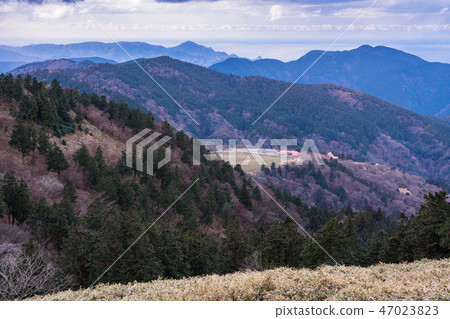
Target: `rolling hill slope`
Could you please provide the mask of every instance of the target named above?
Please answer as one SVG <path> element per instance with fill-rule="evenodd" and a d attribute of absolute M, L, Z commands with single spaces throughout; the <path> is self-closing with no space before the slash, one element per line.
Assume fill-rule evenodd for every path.
<path fill-rule="evenodd" d="M 337 211 L 307 205 L 298 197 L 283 191 L 266 181 L 267 187 L 262 187 L 239 167 L 222 161 L 202 161 L 200 166 L 192 165 L 192 139 L 182 132 L 176 132 L 165 122 L 154 121 L 152 116 L 123 104 L 61 87 L 56 80 L 49 85 L 31 78 L 0 77 L 0 127 L 5 134 L 0 135 L 0 271 L 9 275 L 0 277 L 0 300 L 15 300 L 57 291 L 64 287 L 88 287 L 103 273 L 99 282 L 110 283 L 150 282 L 159 278 L 176 279 L 213 274 L 233 273 L 242 269 L 270 269 L 278 267 L 315 267 L 333 262 L 318 246 L 298 230 L 305 229 L 338 261 L 347 265 L 373 265 L 381 262 L 400 262 L 425 258 L 449 258 L 449 243 L 446 236 L 450 207 L 445 193 L 427 194 L 417 212 L 409 218 L 394 211 L 375 210 L 370 207 L 350 207 Z M 144 128 L 149 128 L 170 137 L 171 161 L 150 176 L 127 166 L 123 150 L 128 139 Z M 322 184 L 332 164 L 321 173 L 305 165 L 295 168 Z M 351 201 L 377 194 L 378 183 L 351 194 Z M 422 179 L 408 176 L 410 191 L 420 193 L 424 184 Z M 405 298 L 428 298 L 428 292 L 414 290 L 412 295 L 407 294 Z M 352 170 L 355 182 L 371 185 L 358 176 L 363 170 Z M 155 166 L 165 155 L 161 147 L 155 154 Z M 105 273 L 105 269 L 126 249 L 126 254 Z M 347 282 L 333 286 L 348 294 Z M 301 269 L 293 272 L 315 276 L 319 274 Z M 332 271 L 331 282 L 345 279 Z M 34 280 L 43 274 L 46 279 L 37 287 Z M 412 198 L 404 204 L 413 206 L 419 204 Z M 330 177 L 327 189 L 332 191 L 334 187 Z M 401 173 L 396 173 L 393 183 L 402 178 Z M 265 277 L 264 281 L 271 287 L 273 282 Z M 129 248 L 138 237 L 140 243 Z M 379 173 L 371 170 L 370 178 Z M 393 296 L 404 291 L 394 290 Z M 368 279 L 364 269 L 361 276 Z M 416 278 L 418 271 L 413 271 L 412 276 Z M 427 284 L 435 285 L 434 278 Z M 368 288 L 377 289 L 378 283 Z M 339 184 L 343 181 L 335 174 Z M 292 181 L 286 176 L 286 184 Z M 397 206 L 386 209 L 402 209 Z M 417 283 L 408 281 L 410 286 Z"/>
<path fill-rule="evenodd" d="M 152 113 L 157 117 L 170 123 L 178 130 L 183 130 L 191 135 L 204 138 L 249 138 L 255 141 L 259 138 L 313 138 L 322 152 L 344 153 L 355 158 L 397 167 L 412 173 L 449 182 L 450 170 L 450 127 L 437 119 L 419 115 L 369 95 L 334 85 L 295 85 L 254 126 L 252 124 L 275 99 L 288 87 L 288 83 L 257 77 L 239 78 L 166 57 L 139 61 L 141 65 L 195 118 L 200 125 L 195 124 L 135 63 L 93 65 L 79 69 L 53 70 L 39 69 L 30 73 L 42 80 L 49 82 L 55 78 L 65 86 L 78 87 L 81 91 L 94 92 L 104 95 L 109 99 L 122 100 L 133 106 Z"/>

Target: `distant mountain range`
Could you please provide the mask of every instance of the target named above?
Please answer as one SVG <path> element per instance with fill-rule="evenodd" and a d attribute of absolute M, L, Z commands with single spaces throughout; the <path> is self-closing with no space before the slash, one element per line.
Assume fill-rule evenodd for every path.
<path fill-rule="evenodd" d="M 450 114 L 450 64 L 440 63 L 430 63 L 416 56 L 394 49 L 382 46 L 372 47 L 368 45 L 364 45 L 356 49 L 345 51 L 326 52 L 318 62 L 302 76 L 298 83 L 316 84 L 327 83 L 340 85 L 379 97 L 387 101 L 421 114 L 443 117 Z M 242 58 L 232 58 L 211 66 L 211 69 L 240 76 L 259 76 L 293 83 L 324 51 L 311 51 L 297 60 L 285 63 L 281 61 L 272 59 L 261 59 L 253 61 Z"/>
<path fill-rule="evenodd" d="M 166 47 L 159 45 L 153 45 L 142 42 L 119 42 L 120 48 L 116 43 L 88 42 L 61 45 L 55 44 L 46 44 L 30 45 L 19 47 L 0 45 L 0 73 L 10 71 L 14 68 L 27 63 L 41 61 L 56 59 L 70 59 L 75 61 L 88 60 L 98 63 L 105 62 L 110 63 L 123 62 L 132 60 L 130 56 L 122 50 L 123 47 L 134 59 L 151 58 L 161 56 L 167 56 L 184 61 L 204 66 L 208 66 L 225 60 L 236 55 L 230 55 L 224 52 L 218 52 L 210 48 L 188 41 L 177 46 L 171 47 Z"/>
<path fill-rule="evenodd" d="M 414 55 L 388 47 L 363 45 L 355 50 L 326 52 L 311 69 L 306 72 L 298 82 L 308 84 L 336 84 L 370 94 L 420 114 L 437 116 L 447 122 L 450 115 L 450 64 L 428 62 Z M 160 45 L 153 45 L 142 42 L 120 42 L 121 48 L 116 43 L 88 42 L 62 45 L 48 44 L 31 45 L 20 47 L 15 47 L 0 45 L 0 73 L 7 72 L 19 67 L 19 73 L 42 67 L 38 64 L 26 65 L 30 62 L 43 62 L 55 64 L 47 60 L 69 59 L 75 62 L 87 61 L 112 64 L 130 61 L 130 56 L 121 49 L 124 48 L 134 59 L 141 59 L 168 56 L 186 62 L 208 67 L 217 71 L 240 76 L 259 76 L 293 83 L 324 51 L 311 51 L 297 60 L 288 62 L 271 59 L 260 59 L 253 61 L 223 52 L 218 52 L 193 42 L 188 41 L 176 46 L 167 48 Z M 86 66 L 82 64 L 72 64 L 70 68 Z M 62 63 L 56 64 L 64 68 Z"/>
<path fill-rule="evenodd" d="M 437 119 L 419 115 L 370 95 L 335 85 L 295 85 L 253 126 L 254 120 L 291 84 L 259 77 L 238 77 L 166 57 L 140 60 L 141 65 L 197 120 L 199 126 L 190 118 L 134 63 L 109 64 L 105 63 L 85 65 L 81 62 L 62 60 L 44 63 L 51 65 L 34 65 L 33 70 L 17 70 L 12 73 L 28 73 L 47 82 L 57 79 L 63 86 L 76 87 L 82 92 L 95 92 L 115 101 L 123 101 L 133 106 L 153 113 L 157 118 L 168 121 L 178 130 L 184 130 L 190 135 L 205 138 L 249 138 L 255 141 L 259 138 L 313 138 L 321 151 L 325 153 L 331 151 L 335 154 L 343 153 L 354 158 L 397 167 L 403 170 L 426 177 L 450 182 L 450 127 Z"/>

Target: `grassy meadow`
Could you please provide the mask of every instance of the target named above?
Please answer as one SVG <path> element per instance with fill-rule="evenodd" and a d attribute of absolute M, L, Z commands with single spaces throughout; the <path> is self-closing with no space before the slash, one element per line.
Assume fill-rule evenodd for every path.
<path fill-rule="evenodd" d="M 261 165 L 257 163 L 257 162 L 252 155 L 253 154 L 245 153 L 245 149 L 238 148 L 236 151 L 236 163 L 241 165 L 244 172 L 249 173 L 255 172 L 261 170 Z M 273 162 L 278 165 L 281 161 L 281 157 L 279 155 L 265 154 L 259 154 L 269 168 Z M 229 155 L 228 150 L 224 150 L 223 154 L 218 152 L 218 155 L 224 160 L 229 162 Z M 290 161 L 294 161 L 297 159 L 293 157 L 288 157 L 287 160 Z M 243 164 L 247 157 L 251 160 L 245 165 Z"/>
<path fill-rule="evenodd" d="M 365 268 L 353 266 L 338 267 L 334 266 L 322 266 L 314 270 L 304 269 L 279 268 L 260 272 L 254 271 L 240 272 L 224 275 L 212 275 L 175 280 L 157 280 L 148 283 L 112 284 L 101 284 L 91 289 L 62 292 L 52 295 L 34 297 L 33 300 L 51 300 L 55 301 L 80 300 L 146 300 L 150 301 L 191 300 L 221 301 L 230 300 L 250 301 L 259 300 L 293 300 L 302 301 L 313 300 L 317 301 L 328 300 L 450 300 L 450 258 L 440 260 L 423 260 L 410 263 L 394 264 L 381 264 Z"/>

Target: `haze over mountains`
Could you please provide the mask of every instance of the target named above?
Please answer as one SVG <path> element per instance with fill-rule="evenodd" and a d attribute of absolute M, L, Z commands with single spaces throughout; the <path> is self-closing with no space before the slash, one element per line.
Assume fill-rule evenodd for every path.
<path fill-rule="evenodd" d="M 354 50 L 327 52 L 319 59 L 317 63 L 302 76 L 298 83 L 318 84 L 323 83 L 336 84 L 371 94 L 418 113 L 443 117 L 450 114 L 450 65 L 443 63 L 430 63 L 416 56 L 391 48 L 382 46 L 372 47 L 368 45 L 364 45 Z M 254 61 L 241 58 L 232 58 L 211 66 L 212 69 L 231 74 L 242 76 L 262 76 L 267 78 L 290 82 L 294 82 L 324 51 L 315 50 L 308 53 L 297 60 L 285 63 L 281 61 L 272 59 L 261 59 Z"/>
<path fill-rule="evenodd" d="M 86 59 L 98 63 L 111 63 L 128 61 L 133 59 L 150 58 L 161 56 L 169 56 L 180 60 L 205 66 L 209 66 L 236 55 L 230 55 L 224 52 L 217 52 L 210 48 L 202 46 L 190 41 L 187 41 L 179 45 L 172 47 L 166 47 L 159 45 L 154 45 L 142 42 L 119 42 L 120 48 L 116 43 L 88 42 L 69 44 L 44 44 L 30 45 L 19 47 L 0 45 L 0 72 L 7 72 L 18 66 L 31 62 L 65 58 L 70 59 Z"/>
<path fill-rule="evenodd" d="M 192 115 L 200 125 L 195 124 L 135 63 L 109 64 L 95 64 L 85 67 L 58 67 L 29 70 L 24 70 L 41 80 L 49 82 L 56 78 L 64 86 L 77 88 L 82 92 L 95 92 L 110 99 L 126 102 L 130 105 L 152 113 L 159 119 L 166 120 L 178 130 L 183 130 L 194 136 L 204 138 L 249 138 L 255 141 L 259 138 L 313 138 L 322 152 L 344 153 L 355 158 L 397 167 L 412 173 L 449 182 L 450 170 L 450 128 L 439 120 L 416 114 L 372 96 L 335 85 L 294 85 L 261 120 L 252 126 L 255 119 L 291 84 L 259 77 L 237 77 L 166 57 L 139 61 L 141 65 Z M 58 60 L 52 64 L 64 64 L 66 60 Z"/>
<path fill-rule="evenodd" d="M 445 63 L 428 62 L 414 55 L 388 47 L 364 45 L 354 50 L 328 52 L 310 69 L 300 78 L 299 83 L 312 84 L 336 84 L 374 95 L 392 103 L 421 114 L 437 116 L 447 122 L 450 117 L 450 65 Z M 177 46 L 167 48 L 160 45 L 154 45 L 141 42 L 120 42 L 120 44 L 132 57 L 137 59 L 167 56 L 183 61 L 207 67 L 221 72 L 243 76 L 259 76 L 289 82 L 295 81 L 323 52 L 318 50 L 311 51 L 295 61 L 287 62 L 271 59 L 260 59 L 253 61 L 223 52 L 219 52 L 193 42 L 187 41 Z M 0 72 L 8 72 L 18 67 L 26 65 L 25 69 L 14 70 L 15 74 L 34 69 L 46 68 L 48 64 L 47 60 L 68 59 L 78 62 L 88 60 L 97 63 L 108 63 L 112 64 L 130 61 L 130 56 L 114 43 L 85 42 L 65 45 L 48 44 L 32 45 L 20 47 L 0 46 Z M 30 62 L 43 62 L 47 64 L 25 65 Z M 52 64 L 53 68 L 63 67 L 61 63 Z M 70 67 L 83 67 L 83 64 Z"/>
<path fill-rule="evenodd" d="M 0 228 L 0 268 L 16 274 L 0 281 L 0 300 L 14 300 L 70 288 L 92 287 L 92 282 L 122 284 L 189 277 L 202 278 L 209 274 L 226 274 L 243 270 L 261 270 L 282 267 L 281 273 L 293 267 L 317 267 L 338 261 L 343 265 L 361 266 L 417 260 L 427 258 L 441 259 L 450 257 L 449 229 L 450 205 L 446 192 L 450 191 L 450 126 L 436 117 L 420 115 L 374 96 L 335 84 L 297 84 L 256 76 L 240 77 L 165 56 L 118 63 L 102 57 L 65 58 L 29 63 L 0 78 Z M 240 165 L 223 161 L 202 160 L 193 166 L 193 137 L 227 139 L 248 139 L 254 144 L 260 139 L 293 138 L 299 142 L 292 150 L 300 150 L 305 139 L 312 138 L 324 157 L 324 165 L 315 162 L 301 163 L 290 157 L 288 165 L 277 165 L 277 158 L 266 156 L 266 164 L 248 172 Z M 141 146 L 156 148 L 154 133 L 170 138 L 154 154 L 153 161 L 141 159 L 154 167 L 152 175 L 147 164 L 142 173 L 138 168 L 138 155 L 134 165 L 127 161 L 128 141 L 144 129 L 151 129 L 150 136 L 135 140 L 136 154 Z M 261 287 L 274 287 L 264 276 L 256 285 L 257 299 L 261 299 Z M 410 275 L 396 272 L 393 287 L 417 284 L 397 279 Z M 47 281 L 37 286 L 23 272 L 38 278 L 43 272 Z M 330 282 L 343 283 L 347 292 L 348 285 L 332 270 Z M 150 299 L 149 295 L 139 291 L 134 299 Z M 312 237 L 313 242 L 300 233 L 298 225 Z M 223 297 L 223 288 L 216 285 L 207 292 L 219 291 Z M 160 167 L 169 150 L 171 161 Z M 417 298 L 402 291 L 399 298 Z M 364 291 L 383 289 L 365 285 Z M 111 293 L 107 288 L 103 293 L 111 300 Z M 321 291 L 318 300 L 330 295 Z M 276 147 L 267 141 L 262 147 Z M 40 265 L 36 272 L 30 265 Z M 178 291 L 189 291 L 178 285 Z"/>

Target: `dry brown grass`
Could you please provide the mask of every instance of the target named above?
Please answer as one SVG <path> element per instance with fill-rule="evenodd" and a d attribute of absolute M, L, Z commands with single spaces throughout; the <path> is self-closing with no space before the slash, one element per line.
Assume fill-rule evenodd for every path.
<path fill-rule="evenodd" d="M 331 266 L 323 266 L 315 270 L 281 268 L 259 272 L 240 272 L 223 276 L 213 275 L 176 280 L 158 280 L 148 283 L 131 283 L 127 285 L 116 284 L 108 285 L 100 285 L 92 289 L 61 292 L 53 295 L 34 297 L 34 300 L 188 300 L 296 300 L 304 301 L 309 300 L 450 300 L 450 258 L 440 260 L 423 260 L 411 263 L 395 264 L 381 264 L 365 268 L 361 267 L 348 267 L 342 268 Z"/>
<path fill-rule="evenodd" d="M 89 122 L 85 120 L 82 125 L 83 129 L 88 128 L 92 136 L 78 130 L 73 134 L 66 135 L 60 139 L 55 136 L 51 137 L 52 142 L 56 142 L 69 160 L 71 160 L 73 155 L 83 144 L 86 145 L 91 152 L 92 156 L 98 146 L 102 148 L 106 162 L 110 165 L 115 164 L 119 158 L 120 159 L 125 148 L 125 144 L 100 130 Z M 66 140 L 66 146 L 61 144 L 62 139 Z"/>

